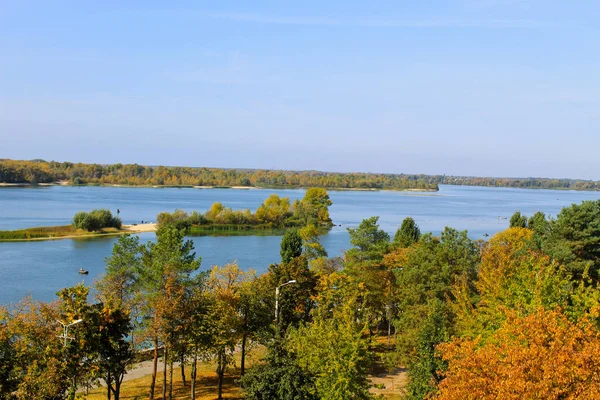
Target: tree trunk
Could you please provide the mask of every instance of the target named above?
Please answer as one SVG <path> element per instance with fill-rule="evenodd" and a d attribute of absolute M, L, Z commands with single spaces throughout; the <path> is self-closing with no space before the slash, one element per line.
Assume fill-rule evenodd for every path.
<path fill-rule="evenodd" d="M 149 400 L 154 400 L 154 394 L 157 374 L 158 360 L 158 339 L 156 336 L 154 339 L 153 366 L 153 369 L 151 383 L 150 387 Z"/>
<path fill-rule="evenodd" d="M 173 396 L 173 364 L 172 360 L 169 364 L 169 400 L 172 400 Z"/>
<path fill-rule="evenodd" d="M 244 331 L 242 339 L 241 352 L 241 358 L 240 373 L 242 377 L 244 376 L 245 372 L 245 364 L 246 350 L 246 346 L 247 336 L 246 331 Z"/>
<path fill-rule="evenodd" d="M 124 374 L 119 378 L 115 379 L 114 399 L 115 400 L 120 400 L 120 390 Z"/>
<path fill-rule="evenodd" d="M 166 344 L 166 342 L 164 346 L 163 361 L 163 377 L 162 396 L 162 400 L 166 400 L 167 388 L 167 365 L 168 349 Z"/>
<path fill-rule="evenodd" d="M 218 400 L 223 400 L 222 396 L 223 380 L 224 371 L 223 364 L 224 363 L 223 356 L 223 351 L 219 351 L 218 360 L 217 370 L 218 376 Z"/>
<path fill-rule="evenodd" d="M 180 361 L 180 365 L 182 380 L 184 388 L 186 385 L 185 366 L 185 347 L 182 347 L 181 357 Z"/>
<path fill-rule="evenodd" d="M 107 399 L 110 400 L 111 400 L 111 388 L 112 390 L 111 383 L 111 376 L 109 371 L 107 374 L 106 384 L 107 382 Z"/>
<path fill-rule="evenodd" d="M 388 339 L 387 337 L 388 341 L 387 347 L 388 345 L 388 351 L 391 347 L 391 318 L 388 318 Z"/>
<path fill-rule="evenodd" d="M 195 394 L 196 384 L 196 378 L 197 368 L 196 370 L 197 364 L 197 357 L 198 356 L 194 355 L 192 366 L 191 377 L 191 400 L 195 400 L 196 398 Z"/>

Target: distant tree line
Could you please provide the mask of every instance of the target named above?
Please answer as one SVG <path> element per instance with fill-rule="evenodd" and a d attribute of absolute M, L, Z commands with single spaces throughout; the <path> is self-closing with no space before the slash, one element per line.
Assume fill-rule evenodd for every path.
<path fill-rule="evenodd" d="M 170 186 L 225 186 L 288 188 L 299 187 L 310 187 L 358 189 L 420 189 L 437 190 L 437 184 L 426 182 L 425 176 L 419 175 L 392 174 L 342 173 L 310 171 L 257 170 L 151 166 L 144 166 L 136 164 L 120 164 L 108 165 L 61 162 L 39 160 L 21 161 L 4 159 L 0 161 L 0 182 L 9 183 L 50 183 L 60 181 L 68 181 L 74 185 L 85 184 L 161 185 Z"/>
<path fill-rule="evenodd" d="M 268 228 L 303 227 L 309 225 L 319 228 L 328 228 L 333 225 L 330 217 L 328 208 L 332 203 L 325 189 L 321 188 L 309 188 L 302 200 L 297 200 L 290 205 L 290 198 L 282 198 L 275 194 L 271 194 L 258 208 L 254 214 L 249 209 L 243 210 L 234 210 L 217 201 L 204 213 L 196 211 L 189 213 L 182 210 L 176 210 L 172 213 L 164 212 L 158 214 L 157 221 L 159 226 L 171 224 L 183 229 L 207 225 L 229 225 Z"/>
<path fill-rule="evenodd" d="M 287 188 L 298 187 L 315 187 L 349 189 L 390 189 L 403 190 L 408 189 L 437 190 L 439 184 L 495 187 L 584 190 L 600 190 L 600 182 L 588 180 L 539 178 L 505 178 L 410 174 L 340 173 L 331 172 L 233 169 L 151 166 L 144 166 L 136 164 L 115 164 L 111 165 L 91 164 L 37 160 L 25 161 L 0 159 L 0 182 L 9 183 L 50 183 L 60 181 L 67 181 L 76 185 L 112 184 L 135 185 L 196 186 L 226 186 Z"/>
<path fill-rule="evenodd" d="M 518 188 L 545 189 L 592 190 L 600 190 L 600 182 L 589 180 L 565 179 L 543 178 L 503 178 L 481 177 L 448 176 L 444 175 L 439 175 L 437 176 L 428 176 L 424 179 L 430 184 L 464 185 L 469 186 L 503 187 Z"/>

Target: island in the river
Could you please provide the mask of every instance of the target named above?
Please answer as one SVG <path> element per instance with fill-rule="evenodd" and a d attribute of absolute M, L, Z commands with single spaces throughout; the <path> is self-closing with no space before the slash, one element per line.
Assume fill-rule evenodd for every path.
<path fill-rule="evenodd" d="M 165 225 L 173 225 L 189 234 L 233 235 L 242 234 L 261 234 L 268 231 L 311 226 L 318 232 L 324 232 L 333 226 L 329 213 L 329 207 L 332 203 L 326 190 L 322 188 L 309 188 L 304 197 L 291 203 L 289 198 L 272 194 L 253 212 L 249 210 L 234 210 L 217 201 L 205 212 L 194 211 L 190 213 L 177 209 L 173 213 L 165 212 L 158 214 L 156 223 L 148 223 L 137 225 L 123 225 L 118 215 L 114 215 L 108 210 L 101 209 L 76 213 L 70 226 L 38 227 L 8 231 L 0 231 L 0 241 L 20 241 L 94 237 L 156 231 Z"/>

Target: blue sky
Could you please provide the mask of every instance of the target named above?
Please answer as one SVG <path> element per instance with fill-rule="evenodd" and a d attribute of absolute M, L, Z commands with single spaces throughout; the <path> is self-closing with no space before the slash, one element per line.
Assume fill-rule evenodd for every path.
<path fill-rule="evenodd" d="M 480 0 L 432 1 L 290 1 L 254 2 L 52 1 L 0 1 L 0 158 L 10 158 L 200 166 L 446 174 L 488 176 L 534 176 L 600 179 L 600 2 L 592 1 Z"/>

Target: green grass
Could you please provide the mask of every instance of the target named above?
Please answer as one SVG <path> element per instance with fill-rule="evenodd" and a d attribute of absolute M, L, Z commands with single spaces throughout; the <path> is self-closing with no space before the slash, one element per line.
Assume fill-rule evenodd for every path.
<path fill-rule="evenodd" d="M 18 240 L 53 237 L 68 236 L 77 234 L 75 229 L 69 225 L 67 226 L 39 227 L 19 230 L 7 231 L 0 231 L 0 240 Z"/>
<path fill-rule="evenodd" d="M 186 234 L 192 236 L 236 236 L 238 235 L 243 236 L 247 235 L 260 236 L 282 236 L 286 229 L 277 229 L 262 225 L 236 225 L 212 224 L 210 225 L 194 225 L 187 229 Z"/>
<path fill-rule="evenodd" d="M 23 240 L 29 240 L 53 238 L 98 235 L 116 233 L 120 232 L 119 230 L 112 228 L 105 228 L 100 231 L 92 232 L 73 228 L 70 224 L 66 226 L 61 226 L 39 227 L 8 231 L 0 231 L 0 241 Z"/>

